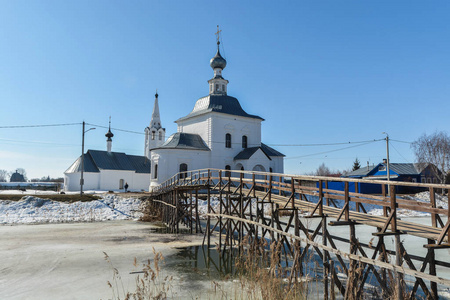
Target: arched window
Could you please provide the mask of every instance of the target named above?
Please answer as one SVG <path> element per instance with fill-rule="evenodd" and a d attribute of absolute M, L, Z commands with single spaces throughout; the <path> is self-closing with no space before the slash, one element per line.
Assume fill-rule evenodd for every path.
<path fill-rule="evenodd" d="M 225 147 L 227 148 L 231 148 L 231 134 L 227 133 L 225 139 Z"/>
<path fill-rule="evenodd" d="M 232 170 L 231 169 L 230 165 L 226 165 L 225 168 L 226 172 L 225 173 L 225 177 L 229 177 L 231 176 L 231 172 L 228 170 Z"/>
<path fill-rule="evenodd" d="M 162 140 L 162 136 L 163 138 L 162 133 L 160 130 L 159 135 L 159 140 Z"/>
<path fill-rule="evenodd" d="M 151 139 L 154 140 L 155 138 L 155 133 L 153 130 L 151 134 Z"/>
<path fill-rule="evenodd" d="M 247 146 L 247 136 L 243 135 L 245 136 L 242 136 L 242 148 L 247 148 L 248 144 Z"/>
<path fill-rule="evenodd" d="M 155 180 L 158 176 L 158 164 L 155 164 L 154 171 L 154 175 L 153 177 Z"/>
<path fill-rule="evenodd" d="M 187 172 L 188 168 L 187 164 L 183 163 L 179 165 L 180 178 L 183 179 L 181 178 L 186 178 L 187 176 Z"/>

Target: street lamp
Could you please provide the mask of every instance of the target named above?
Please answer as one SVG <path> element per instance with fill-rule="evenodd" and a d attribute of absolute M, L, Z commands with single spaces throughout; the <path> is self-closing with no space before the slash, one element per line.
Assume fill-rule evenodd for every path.
<path fill-rule="evenodd" d="M 84 177 L 83 179 L 84 167 L 84 141 L 85 133 L 91 130 L 97 129 L 95 128 L 91 128 L 87 130 L 85 130 L 85 123 L 83 120 L 82 127 L 82 154 L 81 165 L 81 169 L 80 188 L 80 195 L 81 197 L 83 193 Z"/>

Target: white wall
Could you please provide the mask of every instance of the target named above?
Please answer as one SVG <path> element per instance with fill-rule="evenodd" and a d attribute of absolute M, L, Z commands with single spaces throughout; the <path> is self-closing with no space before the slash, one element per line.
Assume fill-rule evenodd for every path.
<path fill-rule="evenodd" d="M 150 186 L 156 186 L 162 183 L 178 173 L 180 164 L 185 163 L 188 165 L 188 171 L 200 169 L 209 167 L 210 163 L 210 151 L 185 150 L 177 149 L 156 149 L 150 152 L 152 153 L 151 160 L 151 168 L 152 174 Z M 158 164 L 158 177 L 154 179 L 154 168 L 155 164 Z"/>
<path fill-rule="evenodd" d="M 102 170 L 98 173 L 94 173 L 84 172 L 83 176 L 85 183 L 82 190 L 112 190 L 116 191 L 119 190 L 120 179 L 123 179 L 129 186 L 128 190 L 134 190 L 138 191 L 143 190 L 148 190 L 150 178 L 150 174 L 135 173 L 135 171 Z M 75 173 L 65 173 L 64 190 L 67 191 L 80 191 L 80 182 L 81 172 Z"/>
<path fill-rule="evenodd" d="M 64 190 L 67 191 L 79 191 L 80 189 L 80 184 L 81 172 L 76 172 L 78 173 L 65 173 L 64 180 Z M 100 173 L 83 172 L 83 176 L 84 180 L 83 190 L 97 190 L 99 189 L 99 185 Z"/>

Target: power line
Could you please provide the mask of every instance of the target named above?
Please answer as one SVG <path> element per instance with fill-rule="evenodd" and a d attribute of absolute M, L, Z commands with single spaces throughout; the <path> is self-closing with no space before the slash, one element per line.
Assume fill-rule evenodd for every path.
<path fill-rule="evenodd" d="M 373 139 L 375 140 L 370 140 L 353 142 L 349 141 L 349 142 L 327 143 L 309 144 L 267 144 L 270 146 L 275 146 L 282 147 L 280 146 L 287 147 L 300 147 L 319 146 L 330 146 L 335 145 L 354 144 L 362 144 L 374 142 L 379 141 L 385 140 L 383 139 Z"/>
<path fill-rule="evenodd" d="M 390 139 L 390 141 L 400 142 L 401 143 L 412 144 L 412 142 L 403 141 L 394 139 Z"/>
<path fill-rule="evenodd" d="M 403 156 L 397 149 L 394 145 L 393 143 L 390 144 L 392 147 L 403 159 L 409 163 L 411 162 Z"/>
<path fill-rule="evenodd" d="M 307 157 L 312 156 L 329 153 L 335 152 L 347 149 L 363 146 L 371 143 L 376 142 L 374 141 L 376 140 L 372 141 L 362 144 L 355 145 L 338 149 L 327 151 L 310 154 L 304 155 L 302 156 L 290 157 L 284 158 L 287 159 L 295 159 Z"/>
<path fill-rule="evenodd" d="M 116 128 L 111 128 L 111 130 L 121 131 L 124 132 L 136 134 L 145 135 L 145 133 L 139 132 L 128 130 Z M 86 125 L 95 126 L 100 128 L 104 128 L 107 129 L 110 127 L 95 124 L 89 123 L 85 123 Z"/>
<path fill-rule="evenodd" d="M 65 126 L 80 125 L 83 123 L 67 123 L 65 124 L 50 124 L 32 125 L 24 125 L 6 126 L 0 126 L 0 129 L 4 129 L 19 128 L 27 128 L 46 127 L 50 127 Z"/>

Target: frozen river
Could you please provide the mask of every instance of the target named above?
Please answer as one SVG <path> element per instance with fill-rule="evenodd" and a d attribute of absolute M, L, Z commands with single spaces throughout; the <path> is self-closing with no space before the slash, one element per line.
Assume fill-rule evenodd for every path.
<path fill-rule="evenodd" d="M 129 273 L 142 271 L 142 263 L 154 257 L 153 248 L 164 255 L 166 263 L 163 267 L 164 275 L 174 276 L 172 292 L 175 299 L 209 299 L 209 295 L 203 291 L 211 290 L 211 282 L 219 280 L 217 274 L 208 275 L 200 259 L 196 261 L 202 254 L 193 254 L 190 249 L 200 252 L 201 248 L 185 248 L 202 244 L 203 235 L 179 235 L 154 233 L 155 225 L 128 220 L 106 222 L 0 226 L 0 299 L 113 299 L 112 289 L 106 283 L 113 280 L 113 271 L 104 258 L 103 252 L 107 253 L 122 277 L 120 283 L 125 291 L 134 291 L 136 274 Z M 409 254 L 423 255 L 426 250 L 422 247 L 424 240 L 407 236 L 401 236 Z M 371 242 L 373 229 L 361 225 L 356 227 L 357 235 L 363 243 Z M 348 238 L 348 227 L 329 227 L 330 233 Z M 448 261 L 450 254 L 448 249 L 436 250 L 437 260 Z M 450 273 L 438 267 L 438 276 L 450 278 Z M 337 247 L 347 252 L 348 245 L 337 242 Z M 410 221 L 427 223 L 429 218 L 416 218 Z M 450 295 L 444 291 L 448 287 L 440 287 L 440 295 L 446 297 Z M 308 219 L 309 227 L 315 228 L 316 219 Z M 137 258 L 138 266 L 133 265 L 134 258 Z"/>
<path fill-rule="evenodd" d="M 112 299 L 112 290 L 107 286 L 107 281 L 112 281 L 113 269 L 105 262 L 103 251 L 109 255 L 115 267 L 119 270 L 125 290 L 134 291 L 136 275 L 129 273 L 142 270 L 142 263 L 154 257 L 152 248 L 163 253 L 164 257 L 170 257 L 180 251 L 174 247 L 185 247 L 201 244 L 203 236 L 156 234 L 151 232 L 152 225 L 134 221 L 112 221 L 108 222 L 0 226 L 0 299 Z M 195 286 L 189 283 L 188 274 L 184 275 L 166 268 L 167 275 L 173 275 L 178 285 L 174 290 L 177 294 L 175 298 L 185 299 L 184 295 L 193 295 L 199 292 L 199 285 Z M 137 257 L 138 267 L 133 266 L 134 257 Z"/>

